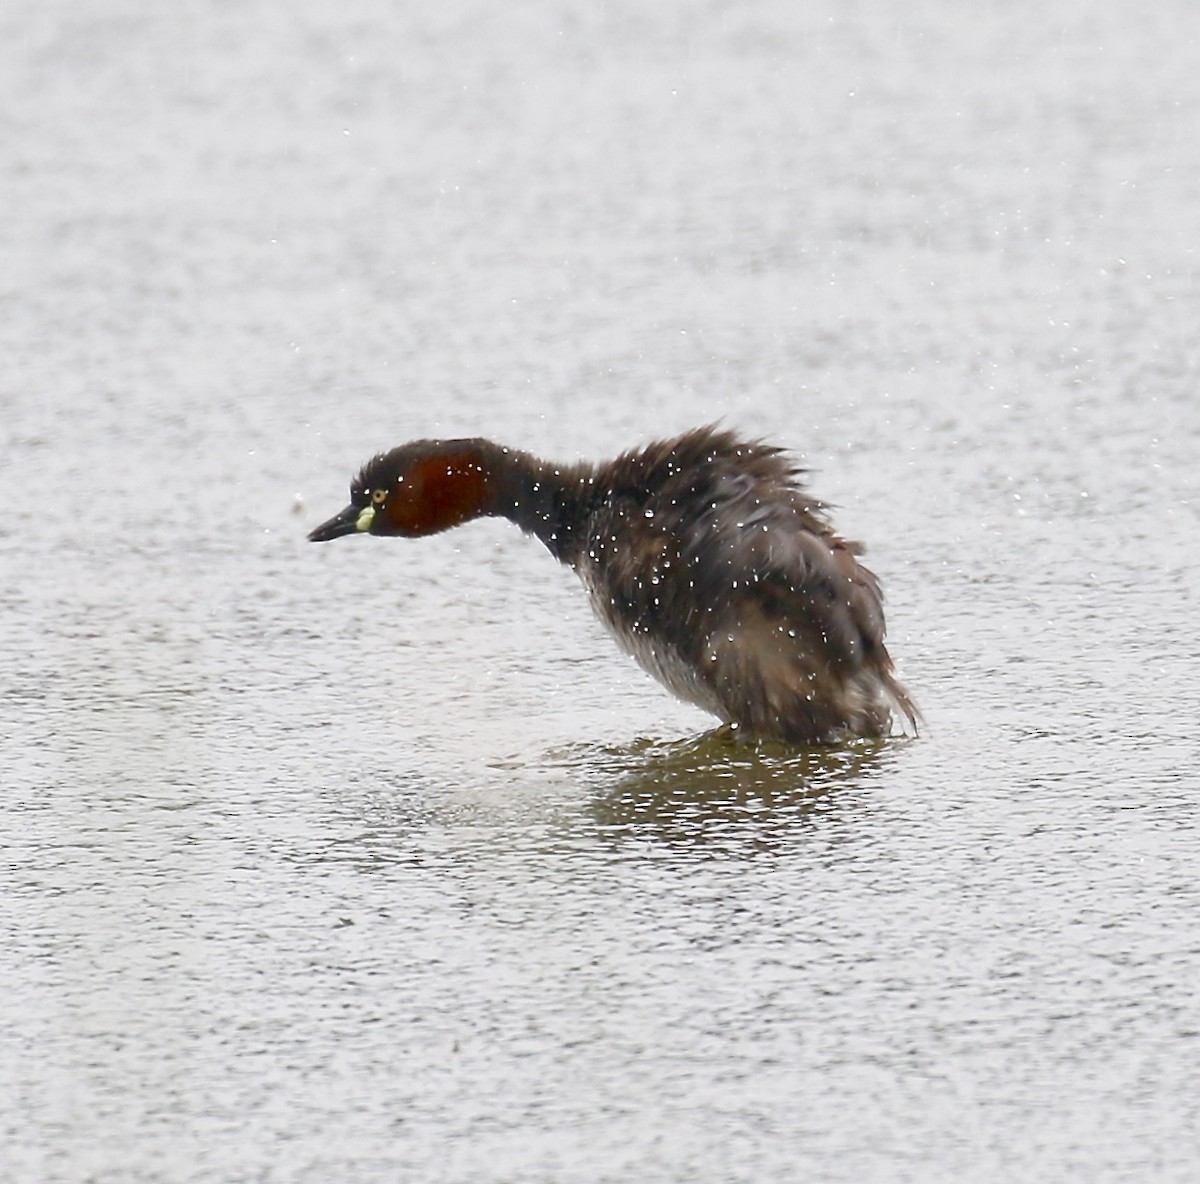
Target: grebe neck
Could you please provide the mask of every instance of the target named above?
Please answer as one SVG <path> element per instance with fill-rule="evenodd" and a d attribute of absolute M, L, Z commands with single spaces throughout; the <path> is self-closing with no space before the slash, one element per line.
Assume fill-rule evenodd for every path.
<path fill-rule="evenodd" d="M 583 547 L 587 518 L 594 500 L 595 477 L 591 466 L 565 466 L 546 462 L 528 453 L 502 446 L 486 440 L 471 441 L 476 453 L 476 461 L 487 477 L 488 495 L 482 514 L 507 518 L 523 531 L 537 537 L 559 562 L 574 565 Z"/>

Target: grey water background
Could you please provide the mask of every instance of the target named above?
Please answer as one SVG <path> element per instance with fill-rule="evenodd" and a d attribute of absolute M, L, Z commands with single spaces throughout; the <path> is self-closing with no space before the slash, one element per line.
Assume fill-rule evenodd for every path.
<path fill-rule="evenodd" d="M 1198 360 L 1200 205 L 1200 10 L 1189 2 L 837 3 L 447 3 L 8 0 L 0 12 L 0 843 L 0 1177 L 7 1181 L 1184 1181 L 1200 1177 Z M 892 649 L 928 720 L 922 738 L 815 753 L 733 749 L 615 652 L 568 574 L 506 523 L 486 522 L 416 544 L 356 539 L 314 548 L 304 531 L 344 504 L 349 476 L 372 451 L 420 435 L 484 434 L 564 460 L 599 456 L 715 418 L 794 448 L 886 583 Z"/>

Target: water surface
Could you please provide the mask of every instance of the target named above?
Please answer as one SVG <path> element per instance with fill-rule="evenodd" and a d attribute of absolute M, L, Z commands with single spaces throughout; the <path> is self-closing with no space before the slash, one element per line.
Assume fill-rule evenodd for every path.
<path fill-rule="evenodd" d="M 1193 1180 L 1200 1169 L 1197 838 L 1197 249 L 1200 233 L 1198 15 L 1187 5 L 1036 5 L 693 3 L 504 9 L 463 0 L 416 13 L 388 4 L 29 4 L 0 15 L 0 271 L 2 786 L 0 1157 L 11 1181 Z M 505 523 L 481 523 L 416 545 L 365 539 L 312 548 L 304 532 L 342 505 L 350 473 L 373 451 L 417 435 L 485 434 L 565 460 L 600 456 L 715 418 L 794 447 L 886 583 L 893 653 L 928 719 L 923 737 L 808 754 L 734 747 L 615 653 L 568 574 Z"/>

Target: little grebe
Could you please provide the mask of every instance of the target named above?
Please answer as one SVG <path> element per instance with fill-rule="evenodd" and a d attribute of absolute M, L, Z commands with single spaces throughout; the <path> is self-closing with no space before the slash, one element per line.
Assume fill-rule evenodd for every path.
<path fill-rule="evenodd" d="M 706 427 L 622 455 L 610 464 L 557 466 L 482 439 L 413 442 L 372 458 L 351 484 L 351 505 L 307 536 L 317 543 L 356 533 L 413 537 L 432 534 L 482 516 L 503 516 L 540 540 L 554 557 L 579 573 L 598 616 L 642 666 L 678 695 L 714 714 L 749 737 L 806 743 L 885 734 L 896 710 L 915 728 L 918 710 L 896 677 L 885 644 L 882 596 L 877 578 L 856 559 L 863 549 L 832 531 L 823 504 L 802 490 L 799 470 L 778 448 L 739 439 L 729 431 Z"/>

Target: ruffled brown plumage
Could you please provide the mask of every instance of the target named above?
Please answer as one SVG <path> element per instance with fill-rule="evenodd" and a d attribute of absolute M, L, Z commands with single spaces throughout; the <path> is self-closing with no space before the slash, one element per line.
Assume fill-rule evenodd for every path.
<path fill-rule="evenodd" d="M 504 516 L 541 540 L 556 558 L 577 570 L 597 614 L 627 651 L 676 694 L 735 726 L 747 737 L 805 744 L 887 734 L 897 713 L 915 730 L 920 713 L 896 677 L 886 646 L 882 595 L 878 580 L 860 561 L 861 547 L 834 532 L 825 506 L 803 488 L 803 473 L 780 449 L 707 426 L 624 454 L 610 463 L 556 466 L 485 440 L 419 441 L 375 457 L 352 485 L 352 505 L 309 535 L 317 541 L 354 533 L 426 535 L 478 516 Z"/>

